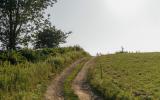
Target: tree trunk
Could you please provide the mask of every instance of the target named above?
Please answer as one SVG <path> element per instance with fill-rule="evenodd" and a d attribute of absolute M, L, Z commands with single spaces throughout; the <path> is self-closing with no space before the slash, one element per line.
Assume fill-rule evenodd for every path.
<path fill-rule="evenodd" d="M 9 35 L 9 41 L 7 47 L 8 50 L 15 50 L 16 48 L 16 34 L 14 28 L 14 23 L 15 25 L 13 18 L 14 16 L 12 8 L 12 2 L 10 2 L 9 16 L 9 21 L 10 25 L 9 30 L 10 28 Z"/>

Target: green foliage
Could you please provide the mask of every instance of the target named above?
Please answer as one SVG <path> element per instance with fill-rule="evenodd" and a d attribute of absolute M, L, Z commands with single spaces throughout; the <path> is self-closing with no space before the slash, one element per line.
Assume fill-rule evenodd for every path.
<path fill-rule="evenodd" d="M 25 58 L 19 53 L 21 52 L 17 52 L 13 50 L 11 51 L 4 51 L 0 52 L 0 59 L 1 63 L 6 62 L 4 61 L 8 61 L 12 64 L 15 64 L 24 62 L 25 60 Z"/>
<path fill-rule="evenodd" d="M 44 27 L 49 27 L 51 24 L 48 18 L 46 20 L 45 16 L 44 18 L 45 10 L 48 6 L 53 6 L 53 4 L 57 1 L 55 0 L 16 0 L 0 0 L 0 40 L 2 43 L 2 47 L 5 49 L 12 50 L 17 48 L 19 44 L 24 44 L 22 45 L 26 46 L 28 41 L 30 41 L 31 37 L 32 36 L 28 33 L 32 33 Z"/>
<path fill-rule="evenodd" d="M 160 81 L 160 70 L 159 65 L 160 67 L 160 60 L 159 62 L 160 57 L 160 53 L 119 53 L 117 54 L 109 55 L 97 57 L 95 60 L 95 64 L 90 71 L 88 76 L 89 82 L 93 88 L 95 90 L 101 94 L 105 99 L 110 100 L 159 100 L 160 98 L 160 90 L 159 85 Z M 101 80 L 101 74 L 100 65 L 102 66 L 103 70 L 103 77 Z"/>
<path fill-rule="evenodd" d="M 15 50 L 9 51 L 1 51 L 0 54 L 0 63 L 5 62 L 3 61 L 8 61 L 12 64 L 15 64 L 24 62 L 28 61 L 29 62 L 34 62 L 43 61 L 47 59 L 47 58 L 51 56 L 55 56 L 65 54 L 67 53 L 67 54 L 70 58 L 71 56 L 71 59 L 74 58 L 75 55 L 74 54 L 75 51 L 77 54 L 77 51 L 83 51 L 83 49 L 77 46 L 73 46 L 75 47 L 70 47 L 64 48 L 66 47 L 61 48 L 57 48 L 51 49 L 53 48 L 47 48 L 36 50 L 28 49 L 24 49 L 16 51 Z M 90 55 L 88 54 L 85 52 L 84 51 L 82 55 Z M 68 53 L 69 52 L 72 51 L 73 51 L 72 53 Z"/>
<path fill-rule="evenodd" d="M 68 64 L 70 64 L 77 59 L 78 59 L 81 57 L 87 56 L 87 54 L 84 55 L 84 51 L 75 51 L 74 48 L 70 47 L 66 48 L 62 48 L 51 49 L 39 50 L 33 51 L 35 50 L 26 50 L 18 51 L 17 53 L 26 59 L 28 58 L 32 62 L 29 62 L 26 60 L 25 59 L 23 63 L 11 64 L 7 61 L 3 61 L 0 65 L 0 100 L 43 100 L 43 93 L 45 92 L 48 82 L 57 74 L 61 72 L 62 72 L 63 69 L 67 67 Z M 31 60 L 33 55 L 40 55 L 43 59 L 42 55 L 46 57 L 45 60 L 38 60 L 35 62 Z M 64 49 L 65 52 L 62 55 L 59 50 L 61 50 Z M 52 53 L 56 53 L 56 56 L 52 56 Z M 24 51 L 27 51 L 27 53 L 24 53 Z M 43 53 L 41 56 L 40 54 L 43 52 Z M 72 54 L 73 52 L 74 56 Z M 18 60 L 20 59 L 18 58 L 17 58 Z"/>
<path fill-rule="evenodd" d="M 26 61 L 34 61 L 36 58 L 36 54 L 33 50 L 29 49 L 24 49 L 19 51 L 23 57 L 24 57 L 28 60 Z"/>
<path fill-rule="evenodd" d="M 36 36 L 35 37 L 35 42 L 34 42 L 36 50 L 38 48 L 54 48 L 59 46 L 59 44 L 67 42 L 66 41 L 67 36 L 68 38 L 68 34 L 72 33 L 71 32 L 67 33 L 62 32 L 64 31 L 58 30 L 54 27 L 49 27 L 51 28 L 44 29 L 41 31 L 37 32 Z"/>
<path fill-rule="evenodd" d="M 64 58 L 57 56 L 59 57 L 56 57 L 52 59 L 49 60 L 49 61 L 55 68 L 56 69 L 61 69 L 61 68 L 64 63 Z"/>

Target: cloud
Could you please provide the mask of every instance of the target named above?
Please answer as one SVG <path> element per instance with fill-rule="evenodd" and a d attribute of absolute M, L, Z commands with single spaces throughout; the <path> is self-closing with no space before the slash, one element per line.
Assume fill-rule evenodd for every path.
<path fill-rule="evenodd" d="M 61 2 L 56 4 L 57 5 L 53 8 L 53 12 L 51 9 L 50 11 L 54 15 L 52 18 L 53 22 L 55 22 L 55 25 L 62 29 L 66 30 L 72 30 L 73 32 L 73 36 L 72 36 L 68 39 L 68 43 L 65 45 L 71 45 L 78 44 L 80 45 L 93 54 L 96 54 L 96 52 L 101 52 L 101 51 L 105 53 L 109 51 L 113 52 L 117 50 L 123 45 L 127 50 L 134 51 L 134 50 L 149 51 L 160 50 L 159 46 L 160 40 L 158 37 L 160 37 L 160 10 L 159 12 L 160 6 L 160 0 L 61 0 Z"/>

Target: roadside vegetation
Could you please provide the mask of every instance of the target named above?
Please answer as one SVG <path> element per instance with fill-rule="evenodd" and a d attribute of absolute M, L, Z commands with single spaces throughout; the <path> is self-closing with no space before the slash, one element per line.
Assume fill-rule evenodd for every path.
<path fill-rule="evenodd" d="M 50 20 L 50 14 L 46 12 L 46 9 L 53 6 L 58 0 L 1 0 L 0 3 L 0 62 L 0 100 L 40 100 L 43 98 L 43 94 L 49 81 L 56 75 L 63 71 L 63 69 L 73 62 L 78 59 L 89 55 L 84 50 L 77 46 L 73 47 L 59 48 L 61 44 L 66 43 L 66 38 L 73 32 L 64 32 L 60 29 L 58 29 L 54 26 Z"/>
<path fill-rule="evenodd" d="M 117 53 L 119 54 L 114 54 L 102 56 L 100 56 L 95 59 L 95 63 L 93 67 L 91 69 L 88 75 L 88 79 L 90 84 L 96 93 L 98 93 L 102 96 L 103 96 L 105 100 L 159 100 L 160 98 L 160 53 Z"/>
<path fill-rule="evenodd" d="M 75 95 L 73 90 L 72 87 L 72 83 L 75 78 L 76 77 L 78 73 L 86 62 L 90 57 L 88 57 L 84 59 L 81 63 L 76 66 L 72 72 L 66 79 L 64 83 L 64 99 L 67 100 L 79 100 L 77 95 Z"/>
<path fill-rule="evenodd" d="M 75 46 L 76 47 L 71 47 L 59 48 L 49 49 L 31 50 L 27 49 L 18 51 L 14 51 L 10 52 L 9 56 L 6 55 L 9 53 L 4 51 L 0 53 L 0 62 L 1 60 L 0 67 L 0 100 L 39 100 L 43 99 L 43 95 L 46 90 L 46 86 L 47 86 L 51 79 L 53 79 L 55 75 L 59 74 L 62 70 L 77 59 L 81 58 L 82 57 L 88 56 L 88 54 L 79 47 Z"/>

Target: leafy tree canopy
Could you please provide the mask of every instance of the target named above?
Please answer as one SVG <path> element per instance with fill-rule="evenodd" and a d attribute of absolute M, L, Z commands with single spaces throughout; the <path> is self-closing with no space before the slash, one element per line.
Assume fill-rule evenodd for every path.
<path fill-rule="evenodd" d="M 50 26 L 51 23 L 47 20 L 49 19 L 44 17 L 45 11 L 44 11 L 48 6 L 52 6 L 56 1 L 57 0 L 0 0 L 0 40 L 2 44 L 1 47 L 2 47 L 9 50 L 16 49 L 17 46 L 20 45 L 25 42 L 29 41 L 31 34 L 29 33 L 33 32 L 32 33 L 38 30 L 44 26 Z"/>
<path fill-rule="evenodd" d="M 55 28 L 55 27 L 52 27 L 45 29 L 36 33 L 35 38 L 35 44 L 34 42 L 35 46 L 36 49 L 41 48 L 52 48 L 57 47 L 60 45 L 58 44 L 65 43 L 66 41 L 66 39 L 71 32 L 66 33 L 62 31 Z"/>

